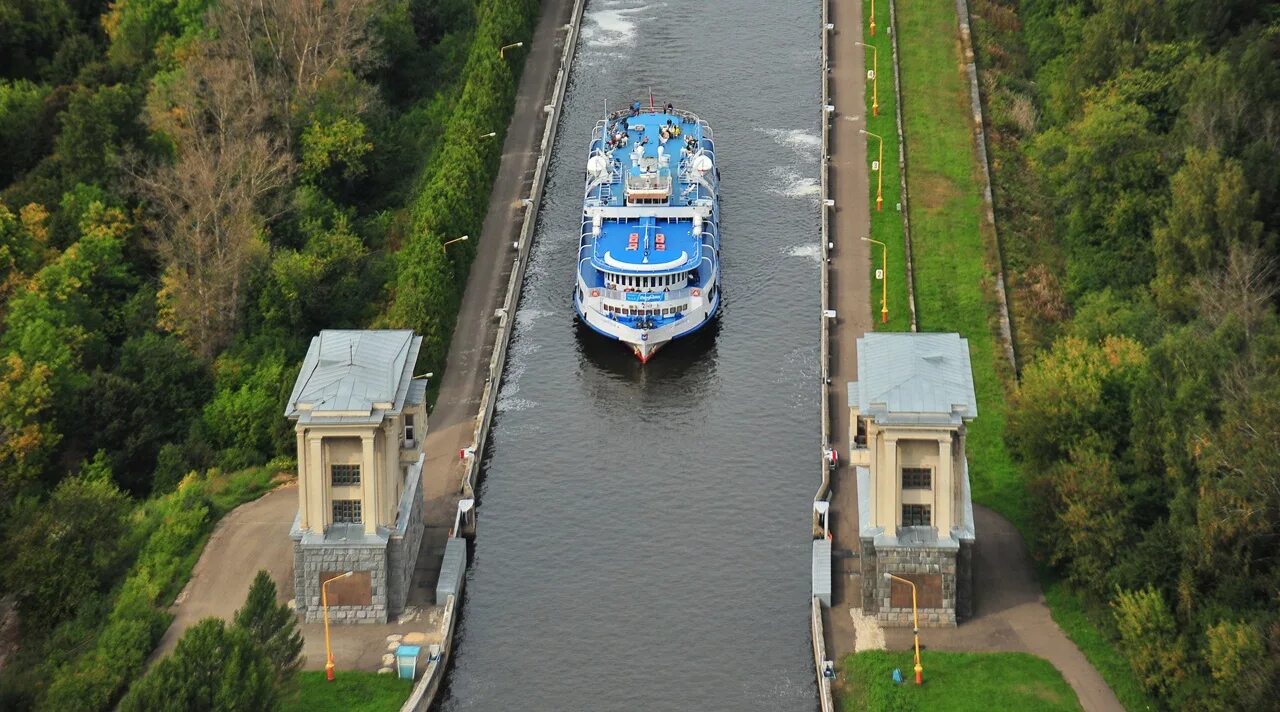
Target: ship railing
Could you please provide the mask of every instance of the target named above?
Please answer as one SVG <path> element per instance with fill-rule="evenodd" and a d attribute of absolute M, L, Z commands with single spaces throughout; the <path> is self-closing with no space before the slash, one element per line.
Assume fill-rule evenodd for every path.
<path fill-rule="evenodd" d="M 670 291 L 658 292 L 635 290 L 623 290 L 604 288 L 593 288 L 593 292 L 598 291 L 601 298 L 632 302 L 638 307 L 648 304 L 661 303 L 688 299 L 691 295 L 693 288 L 684 288 Z M 630 300 L 626 299 L 628 294 L 637 295 L 661 295 L 663 299 L 659 300 L 649 297 L 653 301 Z"/>
<path fill-rule="evenodd" d="M 669 113 L 661 107 L 656 106 L 652 107 L 642 106 L 638 114 L 668 114 L 678 117 L 684 121 L 698 125 L 704 137 L 713 139 L 713 133 L 709 125 L 695 114 L 681 109 L 672 109 Z M 597 128 L 603 128 L 609 123 L 619 119 L 636 115 L 629 107 L 609 113 L 608 119 L 597 123 Z"/>
<path fill-rule="evenodd" d="M 626 176 L 625 183 L 627 193 L 638 192 L 662 192 L 665 196 L 670 194 L 672 183 L 671 175 L 666 171 L 659 173 L 646 173 L 636 176 Z"/>

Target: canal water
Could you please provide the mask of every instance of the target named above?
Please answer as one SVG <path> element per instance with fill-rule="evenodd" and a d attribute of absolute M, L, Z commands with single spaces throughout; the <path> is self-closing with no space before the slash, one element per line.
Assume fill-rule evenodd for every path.
<path fill-rule="evenodd" d="M 817 701 L 809 636 L 809 515 L 820 449 L 818 420 L 820 4 L 769 0 L 588 0 L 480 486 L 479 530 L 441 710 L 654 710 L 814 710 Z M 626 348 L 575 326 L 571 302 L 587 144 L 591 128 L 605 111 L 647 97 L 650 86 L 656 101 L 695 112 L 713 125 L 721 174 L 724 309 L 718 322 L 692 341 L 670 344 L 643 368 Z"/>

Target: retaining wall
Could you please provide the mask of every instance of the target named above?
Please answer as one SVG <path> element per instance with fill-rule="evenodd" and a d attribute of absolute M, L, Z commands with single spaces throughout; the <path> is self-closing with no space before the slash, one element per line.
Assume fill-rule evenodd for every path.
<path fill-rule="evenodd" d="M 970 101 L 973 120 L 975 149 L 983 183 L 983 198 L 986 210 L 985 214 L 991 233 L 996 261 L 996 291 L 1000 337 L 1005 356 L 1016 377 L 1018 370 L 1007 297 L 1003 253 L 994 215 L 993 195 L 986 141 L 984 120 L 976 64 L 976 58 L 971 33 L 970 17 L 967 0 L 956 0 L 956 6 L 962 52 L 970 87 Z"/>

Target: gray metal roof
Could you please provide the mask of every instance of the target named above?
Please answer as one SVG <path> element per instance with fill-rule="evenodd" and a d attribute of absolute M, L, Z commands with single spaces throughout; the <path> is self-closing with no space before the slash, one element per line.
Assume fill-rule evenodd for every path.
<path fill-rule="evenodd" d="M 812 588 L 812 596 L 819 598 L 826 606 L 830 607 L 832 594 L 832 542 L 826 538 L 813 540 L 812 547 L 812 570 L 811 574 Z"/>
<path fill-rule="evenodd" d="M 413 382 L 412 374 L 423 339 L 408 330 L 326 330 L 313 338 L 284 414 L 295 419 L 304 417 L 308 422 L 345 423 L 379 422 L 384 411 L 400 412 Z"/>
<path fill-rule="evenodd" d="M 425 403 L 426 399 L 426 391 L 428 383 L 427 378 L 415 378 L 411 383 L 405 402 L 408 405 L 416 405 Z"/>
<path fill-rule="evenodd" d="M 873 417 L 880 423 L 919 424 L 954 424 L 975 418 L 978 413 L 967 340 L 954 333 L 868 333 L 857 340 L 857 353 L 859 381 L 849 383 L 850 404 L 856 403 L 860 413 Z"/>

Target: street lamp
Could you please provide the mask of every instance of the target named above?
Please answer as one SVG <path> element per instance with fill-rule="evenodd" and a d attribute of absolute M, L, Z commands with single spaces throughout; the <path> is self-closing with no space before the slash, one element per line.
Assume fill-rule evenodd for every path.
<path fill-rule="evenodd" d="M 894 575 L 885 571 L 884 575 L 885 581 L 891 581 L 896 580 L 911 586 L 912 594 L 913 619 L 914 623 L 913 632 L 915 640 L 915 662 L 914 666 L 916 685 L 922 685 L 922 667 L 920 662 L 919 631 L 916 588 L 914 582 L 908 580 Z"/>
<path fill-rule="evenodd" d="M 500 48 L 500 57 L 505 58 L 505 51 L 508 49 L 519 48 L 523 46 L 523 42 L 518 42 L 506 45 Z"/>
<path fill-rule="evenodd" d="M 881 271 L 882 291 L 882 308 L 881 312 L 882 318 L 882 323 L 887 323 L 888 319 L 887 298 L 887 245 L 883 242 L 866 237 L 861 237 L 862 240 L 877 244 L 882 247 L 882 267 Z"/>
<path fill-rule="evenodd" d="M 481 135 L 477 138 L 482 139 L 491 138 L 497 136 L 496 131 L 492 131 Z"/>
<path fill-rule="evenodd" d="M 877 190 L 876 207 L 877 211 L 882 211 L 883 199 L 882 187 L 883 183 L 882 179 L 883 171 L 883 138 L 877 134 L 867 131 L 861 128 L 859 132 L 875 138 L 879 141 L 879 148 L 878 159 L 873 166 L 877 174 Z"/>
<path fill-rule="evenodd" d="M 334 661 L 330 643 L 330 638 L 327 595 L 327 586 L 334 581 L 352 576 L 354 572 L 349 571 L 322 582 L 322 602 L 326 658 L 327 661 L 325 666 L 326 678 L 330 682 L 334 680 Z"/>
<path fill-rule="evenodd" d="M 870 35 L 873 36 L 875 35 L 876 26 L 875 21 L 875 0 L 871 0 L 870 5 Z"/>
<path fill-rule="evenodd" d="M 458 242 L 465 241 L 469 239 L 469 235 L 462 235 L 464 236 L 447 241 L 442 244 L 442 251 L 449 245 Z"/>
<path fill-rule="evenodd" d="M 872 50 L 873 54 L 873 68 L 869 76 L 873 85 L 873 116 L 878 116 L 878 48 L 872 45 L 860 42 L 854 43 L 863 47 Z"/>

